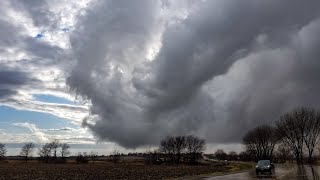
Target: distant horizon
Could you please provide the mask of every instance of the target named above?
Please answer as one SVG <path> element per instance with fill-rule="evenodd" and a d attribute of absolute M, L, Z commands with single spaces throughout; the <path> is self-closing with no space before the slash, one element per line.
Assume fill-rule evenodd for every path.
<path fill-rule="evenodd" d="M 112 154 L 114 150 L 118 150 L 121 154 L 122 153 L 126 154 L 131 152 L 132 153 L 145 153 L 159 148 L 156 146 L 145 147 L 141 147 L 136 149 L 130 149 L 122 148 L 116 145 L 100 144 L 70 144 L 69 143 L 70 147 L 71 156 L 80 153 L 86 152 L 89 153 L 92 151 L 97 153 L 100 155 L 108 155 Z M 231 144 L 227 145 L 221 144 L 220 145 L 216 144 L 206 144 L 207 147 L 204 153 L 213 154 L 216 150 L 221 149 L 228 153 L 231 151 L 234 151 L 238 153 L 242 152 L 244 150 L 241 144 Z M 4 145 L 6 145 L 7 152 L 6 156 L 19 156 L 21 149 L 21 147 L 25 144 L 23 143 L 17 143 L 11 144 L 9 143 Z M 33 151 L 33 155 L 34 157 L 38 157 L 38 153 L 37 155 L 38 149 L 44 144 L 35 144 L 35 147 Z"/>

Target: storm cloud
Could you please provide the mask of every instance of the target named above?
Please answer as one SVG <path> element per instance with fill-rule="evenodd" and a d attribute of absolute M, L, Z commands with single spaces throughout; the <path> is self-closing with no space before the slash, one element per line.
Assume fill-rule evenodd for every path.
<path fill-rule="evenodd" d="M 4 98 L 8 97 L 17 93 L 17 89 L 21 88 L 21 86 L 34 83 L 35 80 L 29 77 L 26 73 L 17 71 L 1 70 L 1 67 L 0 70 L 0 98 Z"/>
<path fill-rule="evenodd" d="M 91 102 L 90 114 L 83 122 L 99 139 L 115 142 L 125 147 L 134 147 L 157 144 L 160 139 L 168 135 L 177 135 L 194 134 L 205 138 L 210 143 L 230 143 L 239 142 L 242 136 L 247 130 L 260 124 L 271 123 L 283 113 L 297 106 L 305 105 L 319 107 L 320 78 L 318 74 L 320 67 L 320 39 L 318 35 L 320 31 L 320 2 L 316 0 L 301 1 L 297 0 L 276 0 L 262 1 L 250 0 L 178 1 L 152 1 L 148 0 L 130 1 L 97 1 L 80 17 L 74 32 L 70 38 L 76 63 L 66 81 L 72 90 Z"/>

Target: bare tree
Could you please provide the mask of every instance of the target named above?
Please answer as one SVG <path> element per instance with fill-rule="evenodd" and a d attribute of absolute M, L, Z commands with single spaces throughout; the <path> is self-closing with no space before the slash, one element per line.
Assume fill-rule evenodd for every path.
<path fill-rule="evenodd" d="M 60 146 L 60 144 L 58 140 L 56 140 L 52 141 L 50 144 L 49 142 L 49 146 L 50 146 L 53 153 L 53 157 L 56 161 L 57 157 L 58 149 Z"/>
<path fill-rule="evenodd" d="M 219 160 L 226 160 L 227 156 L 227 155 L 224 151 L 223 149 L 217 149 L 217 150 L 214 154 L 215 158 Z"/>
<path fill-rule="evenodd" d="M 193 164 L 197 163 L 196 162 L 199 158 L 205 149 L 205 140 L 194 136 L 187 136 L 186 139 L 186 144 L 187 152 L 189 163 Z"/>
<path fill-rule="evenodd" d="M 238 156 L 238 154 L 234 151 L 230 151 L 228 155 L 228 159 L 233 161 L 237 160 Z"/>
<path fill-rule="evenodd" d="M 181 160 L 181 155 L 185 149 L 186 147 L 186 138 L 183 136 L 178 136 L 174 138 L 174 151 L 176 155 L 175 157 L 177 158 L 175 160 L 176 164 L 179 164 Z"/>
<path fill-rule="evenodd" d="M 48 143 L 44 144 L 41 148 L 38 149 L 38 154 L 41 158 L 43 160 L 47 163 L 48 163 L 51 156 L 52 151 L 52 147 L 50 143 Z"/>
<path fill-rule="evenodd" d="M 116 164 L 120 161 L 121 156 L 119 150 L 115 149 L 114 149 L 110 156 L 113 163 Z"/>
<path fill-rule="evenodd" d="M 285 145 L 289 146 L 293 153 L 295 157 L 297 164 L 302 164 L 303 162 L 303 151 L 305 136 L 307 128 L 307 119 L 311 117 L 311 114 L 313 114 L 313 112 L 306 108 L 298 108 L 290 112 L 285 114 L 281 116 L 279 120 L 276 121 L 276 125 L 278 129 L 278 133 L 281 138 L 281 140 Z"/>
<path fill-rule="evenodd" d="M 0 159 L 2 159 L 6 156 L 7 150 L 5 146 L 5 144 L 0 143 Z"/>
<path fill-rule="evenodd" d="M 167 138 L 161 141 L 160 146 L 160 150 L 164 153 L 169 156 L 170 160 L 175 163 L 178 164 L 180 163 L 182 154 L 186 147 L 186 138 L 183 136 L 170 137 L 168 136 Z"/>
<path fill-rule="evenodd" d="M 32 155 L 34 147 L 35 147 L 35 144 L 31 142 L 29 143 L 25 143 L 21 150 L 20 154 L 25 157 L 25 161 L 27 162 L 29 157 Z"/>
<path fill-rule="evenodd" d="M 315 111 L 314 109 L 307 109 L 307 115 L 305 118 L 306 124 L 306 128 L 304 136 L 304 140 L 306 147 L 308 151 L 308 162 L 311 163 L 312 163 L 312 156 L 315 149 L 315 146 L 319 143 L 320 137 L 320 113 Z"/>
<path fill-rule="evenodd" d="M 86 152 L 80 153 L 82 152 L 79 152 L 76 158 L 76 161 L 79 165 L 79 163 L 83 163 L 87 164 L 88 163 L 87 154 Z"/>
<path fill-rule="evenodd" d="M 279 160 L 283 161 L 287 161 L 292 155 L 291 150 L 289 147 L 282 143 L 280 143 L 277 148 L 276 154 L 278 159 Z"/>
<path fill-rule="evenodd" d="M 175 159 L 174 156 L 175 155 L 174 152 L 174 138 L 169 136 L 165 138 L 166 139 L 161 140 L 160 145 L 160 151 L 166 155 L 170 162 L 171 161 L 173 163 Z"/>
<path fill-rule="evenodd" d="M 84 157 L 88 157 L 88 153 L 86 152 L 84 152 L 82 153 Z"/>
<path fill-rule="evenodd" d="M 247 151 L 244 151 L 240 152 L 238 156 L 241 161 L 253 161 L 255 159 L 255 155 L 252 154 L 252 152 L 245 150 Z"/>
<path fill-rule="evenodd" d="M 275 128 L 267 125 L 261 125 L 247 132 L 243 138 L 242 142 L 247 151 L 251 152 L 256 156 L 256 160 L 263 159 L 271 159 L 273 154 L 274 148 L 279 139 L 277 135 L 276 130 Z"/>
<path fill-rule="evenodd" d="M 318 151 L 318 161 L 320 158 L 320 143 L 318 143 L 316 147 L 316 148 Z"/>
<path fill-rule="evenodd" d="M 66 143 L 62 143 L 61 145 L 60 143 L 61 151 L 60 149 L 61 157 L 64 158 L 69 155 L 70 155 L 70 150 L 69 152 L 70 145 L 69 145 Z"/>
<path fill-rule="evenodd" d="M 93 151 L 91 151 L 89 156 L 93 164 L 94 164 L 97 157 L 98 157 L 98 153 Z"/>

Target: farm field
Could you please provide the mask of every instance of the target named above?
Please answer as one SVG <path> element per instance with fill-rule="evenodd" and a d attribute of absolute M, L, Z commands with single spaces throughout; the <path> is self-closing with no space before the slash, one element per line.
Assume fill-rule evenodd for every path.
<path fill-rule="evenodd" d="M 96 180 L 101 179 L 166 179 L 205 174 L 218 173 L 226 173 L 240 170 L 246 168 L 250 168 L 250 166 L 240 165 L 241 164 L 225 165 L 198 165 L 194 166 L 186 165 L 153 165 L 131 164 L 117 164 L 117 165 L 105 163 L 85 164 L 75 164 L 71 163 L 65 164 L 44 164 L 35 162 L 29 163 L 15 163 L 10 162 L 6 163 L 0 163 L 0 180 L 15 179 L 33 179 L 37 180 L 52 179 L 70 179 L 87 180 L 92 179 Z"/>

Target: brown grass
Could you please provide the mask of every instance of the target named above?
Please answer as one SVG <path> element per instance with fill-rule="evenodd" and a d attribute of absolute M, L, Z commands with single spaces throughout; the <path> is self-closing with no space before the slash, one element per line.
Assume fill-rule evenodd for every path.
<path fill-rule="evenodd" d="M 68 162 L 68 164 L 43 164 L 33 161 L 26 163 L 19 161 L 9 161 L 5 163 L 0 163 L 0 179 L 33 179 L 37 180 L 50 179 L 72 179 L 87 180 L 92 179 L 96 180 L 103 179 L 164 179 L 198 175 L 203 174 L 208 174 L 218 172 L 224 172 L 233 171 L 236 167 L 233 165 L 216 166 L 218 165 L 199 165 L 195 166 L 183 165 L 145 165 L 137 163 L 131 164 L 125 163 L 121 163 L 114 165 L 109 162 L 101 161 L 94 164 L 76 164 L 73 162 Z M 237 170 L 241 169 L 239 166 Z"/>

